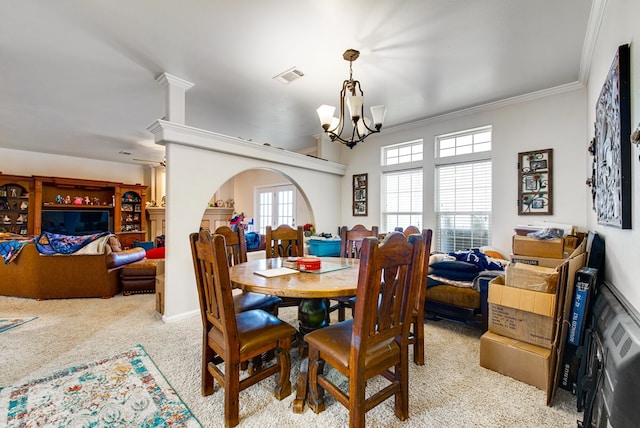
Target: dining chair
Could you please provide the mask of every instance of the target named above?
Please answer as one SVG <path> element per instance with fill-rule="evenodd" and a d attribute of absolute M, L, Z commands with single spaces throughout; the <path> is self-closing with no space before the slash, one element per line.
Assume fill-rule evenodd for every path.
<path fill-rule="evenodd" d="M 304 235 L 303 226 L 299 226 L 294 228 L 286 224 L 281 224 L 274 229 L 270 226 L 266 226 L 266 258 L 291 257 L 304 257 Z M 285 307 L 298 306 L 301 300 L 297 298 L 291 298 L 283 297 L 277 307 Z"/>
<path fill-rule="evenodd" d="M 408 336 L 409 318 L 414 305 L 413 299 L 422 273 L 422 256 L 424 247 L 419 236 L 411 235 L 407 241 L 402 233 L 394 231 L 388 234 L 381 243 L 374 237 L 365 238 L 362 243 L 355 308 L 353 318 L 309 333 L 303 338 L 308 345 L 310 394 L 309 405 L 316 414 L 325 409 L 324 392 L 329 392 L 336 400 L 349 409 L 350 427 L 365 427 L 365 412 L 393 396 L 395 400 L 395 415 L 401 420 L 408 419 Z M 333 376 L 324 376 L 325 362 L 349 380 L 348 390 L 344 390 L 331 380 Z M 367 389 L 367 382 L 374 378 L 384 378 L 388 382 L 380 389 L 373 392 L 371 383 Z"/>
<path fill-rule="evenodd" d="M 279 401 L 291 394 L 290 369 L 290 350 L 293 336 L 297 333 L 295 328 L 263 310 L 257 309 L 236 313 L 234 306 L 224 236 L 217 234 L 212 236 L 207 229 L 189 236 L 199 298 L 203 328 L 201 394 L 206 397 L 214 392 L 214 380 L 224 387 L 224 401 L 225 425 L 229 427 L 236 426 L 239 422 L 239 392 L 271 376 L 276 374 L 275 396 Z M 269 351 L 275 352 L 278 356 L 276 362 L 240 379 L 240 368 L 243 362 L 247 362 Z M 217 367 L 223 363 L 224 368 Z"/>
<path fill-rule="evenodd" d="M 408 345 L 413 345 L 413 355 L 414 363 L 418 365 L 424 365 L 424 311 L 426 292 L 426 287 L 431 249 L 432 233 L 432 229 L 423 229 L 422 232 L 415 226 L 408 226 L 403 233 L 407 239 L 414 234 L 421 234 L 423 246 L 423 257 L 422 276 L 419 281 L 419 285 L 415 290 L 416 293 L 415 304 L 410 317 L 410 324 L 408 341 Z"/>
<path fill-rule="evenodd" d="M 241 293 L 234 293 L 233 298 L 236 313 L 242 312 L 253 309 L 262 309 L 274 315 L 278 316 L 278 306 L 282 301 L 279 297 L 244 291 Z M 227 260 L 229 267 L 240 263 L 247 262 L 247 247 L 243 229 L 239 227 L 235 232 L 229 226 L 221 226 L 216 229 L 214 233 L 225 236 Z"/>
<path fill-rule="evenodd" d="M 357 224 L 350 229 L 346 226 L 342 226 L 340 230 L 341 242 L 340 257 L 351 259 L 360 259 L 361 246 L 363 239 L 367 237 L 378 237 L 378 226 L 373 226 L 370 230 L 361 224 Z M 346 312 L 346 308 L 350 308 L 353 316 L 354 298 L 349 296 L 331 299 L 337 303 L 329 308 L 329 313 L 338 310 L 338 321 L 345 321 Z"/>
<path fill-rule="evenodd" d="M 304 233 L 302 225 L 294 228 L 286 224 L 281 224 L 274 229 L 270 226 L 266 226 L 266 258 L 289 257 L 300 257 L 304 256 Z"/>

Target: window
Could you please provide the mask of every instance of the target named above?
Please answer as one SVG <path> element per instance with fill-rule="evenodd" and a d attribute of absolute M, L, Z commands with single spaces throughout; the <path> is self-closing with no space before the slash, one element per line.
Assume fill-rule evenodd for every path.
<path fill-rule="evenodd" d="M 382 230 L 387 232 L 392 231 L 399 226 L 404 228 L 410 225 L 415 225 L 420 229 L 422 228 L 423 208 L 423 170 L 421 168 L 409 170 L 383 173 L 382 178 L 383 209 L 382 212 Z"/>
<path fill-rule="evenodd" d="M 382 172 L 381 187 L 382 194 L 381 225 L 381 231 L 386 232 L 392 231 L 397 227 L 405 227 L 412 225 L 422 228 L 423 220 L 423 171 L 421 163 L 423 159 L 423 144 L 422 140 L 382 147 L 382 167 L 388 167 Z"/>
<path fill-rule="evenodd" d="M 458 133 L 444 135 L 436 138 L 437 147 L 438 151 L 437 156 L 439 158 L 491 151 L 491 127 L 484 127 Z"/>
<path fill-rule="evenodd" d="M 296 228 L 294 214 L 296 211 L 296 203 L 295 190 L 294 186 L 288 185 L 286 186 L 280 186 L 257 189 L 258 225 L 258 232 L 262 234 L 266 233 L 266 226 L 276 227 L 281 224 L 287 224 Z"/>
<path fill-rule="evenodd" d="M 491 145 L 491 127 L 456 133 L 436 138 L 436 151 L 437 155 L 436 168 L 436 248 L 444 252 L 454 251 L 490 245 L 492 193 L 491 179 L 492 173 L 492 163 L 489 157 Z"/>
<path fill-rule="evenodd" d="M 382 147 L 382 166 L 396 165 L 411 162 L 422 161 L 423 157 L 423 140 L 418 140 L 405 143 Z"/>

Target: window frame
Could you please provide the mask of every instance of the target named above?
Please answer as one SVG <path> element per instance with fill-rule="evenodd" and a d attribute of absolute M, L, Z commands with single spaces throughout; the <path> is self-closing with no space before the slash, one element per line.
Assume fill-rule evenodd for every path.
<path fill-rule="evenodd" d="M 477 239 L 483 240 L 482 236 L 477 237 L 476 231 L 484 231 L 484 228 L 473 228 L 474 220 L 469 221 L 471 228 L 459 230 L 467 230 L 472 248 L 491 245 L 492 241 L 493 200 L 492 189 L 493 169 L 492 150 L 480 151 L 454 155 L 441 156 L 441 140 L 463 137 L 479 133 L 490 132 L 490 144 L 493 149 L 493 127 L 490 125 L 439 135 L 434 138 L 434 211 L 435 217 L 434 240 L 434 247 L 438 250 L 447 252 L 461 250 L 467 248 L 443 248 L 442 223 L 444 215 L 456 215 L 456 211 L 441 211 L 441 173 L 443 167 L 458 165 L 468 165 L 476 163 L 489 162 L 489 186 L 482 186 L 486 191 L 488 187 L 489 198 L 489 211 L 460 211 L 458 215 L 467 215 L 472 219 L 477 216 L 487 216 L 486 240 L 481 241 L 482 245 L 473 245 Z M 454 245 L 457 238 L 457 234 L 454 238 Z"/>
<path fill-rule="evenodd" d="M 397 143 L 381 147 L 381 155 L 380 162 L 381 166 L 380 175 L 380 218 L 381 232 L 389 232 L 394 230 L 394 228 L 400 226 L 405 227 L 412 224 L 421 229 L 424 222 L 424 198 L 425 190 L 424 157 L 424 139 L 415 139 L 405 142 Z M 409 210 L 411 211 L 387 210 L 388 203 L 387 186 L 387 178 L 393 175 L 400 175 L 405 174 L 409 171 L 416 171 L 419 170 L 422 176 L 420 184 L 420 189 L 412 189 L 411 192 L 419 192 L 421 200 L 419 211 Z M 386 155 L 389 151 L 396 149 L 410 149 L 411 155 L 405 154 L 397 158 L 410 156 L 408 161 L 392 163 L 387 162 L 388 158 Z M 400 225 L 394 222 L 394 227 L 389 226 L 388 221 L 389 216 L 409 216 L 409 224 Z M 420 151 L 414 151 L 418 146 L 420 146 Z M 416 217 L 420 219 L 417 221 L 413 221 Z"/>

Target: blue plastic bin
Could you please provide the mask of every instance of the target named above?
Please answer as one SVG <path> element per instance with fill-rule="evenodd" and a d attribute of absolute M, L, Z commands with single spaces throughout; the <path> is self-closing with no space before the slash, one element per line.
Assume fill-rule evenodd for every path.
<path fill-rule="evenodd" d="M 336 257 L 340 255 L 341 240 L 331 240 L 309 239 L 309 251 L 310 255 L 322 257 Z"/>

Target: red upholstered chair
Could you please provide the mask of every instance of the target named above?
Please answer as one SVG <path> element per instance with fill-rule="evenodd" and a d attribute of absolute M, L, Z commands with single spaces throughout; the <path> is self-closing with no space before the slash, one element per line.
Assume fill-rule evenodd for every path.
<path fill-rule="evenodd" d="M 290 350 L 293 336 L 297 333 L 295 329 L 275 316 L 259 309 L 236 313 L 233 300 L 224 236 L 218 234 L 211 236 L 207 229 L 189 236 L 199 298 L 203 328 L 202 359 L 202 395 L 206 396 L 212 394 L 214 389 L 214 378 L 224 389 L 225 426 L 236 426 L 239 422 L 239 392 L 271 376 L 276 375 L 275 397 L 280 400 L 291 394 L 290 369 Z M 240 380 L 240 372 L 242 364 L 259 357 L 264 353 L 272 351 L 278 355 L 277 362 L 267 367 L 262 367 Z M 223 371 L 217 366 L 224 363 Z"/>
<path fill-rule="evenodd" d="M 424 246 L 419 236 L 411 235 L 407 241 L 402 233 L 394 231 L 387 235 L 380 245 L 377 238 L 369 237 L 362 240 L 357 293 L 353 318 L 309 333 L 303 338 L 308 345 L 310 393 L 309 404 L 313 411 L 318 413 L 324 410 L 324 391 L 329 392 L 336 400 L 349 409 L 350 427 L 365 427 L 365 413 L 391 396 L 395 396 L 395 415 L 403 421 L 408 418 L 408 340 L 410 315 L 415 303 L 416 289 L 422 276 Z M 347 393 L 322 374 L 326 362 L 350 381 Z M 384 378 L 389 382 L 378 391 L 367 390 L 367 382 L 373 378 Z"/>

